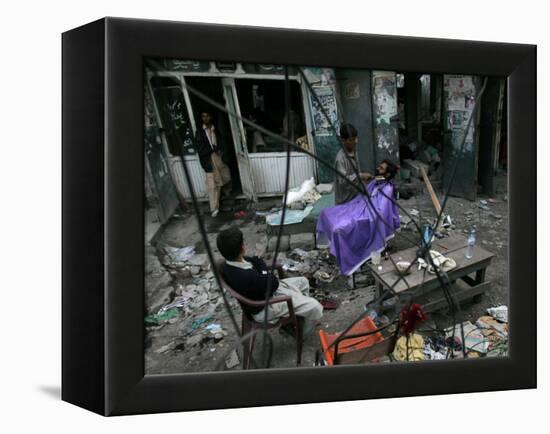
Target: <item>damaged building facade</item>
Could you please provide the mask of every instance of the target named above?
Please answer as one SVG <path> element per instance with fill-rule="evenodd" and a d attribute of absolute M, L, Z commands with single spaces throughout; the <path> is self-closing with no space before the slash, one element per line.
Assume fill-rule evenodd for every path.
<path fill-rule="evenodd" d="M 489 78 L 480 106 L 460 154 L 462 139 L 482 83 L 481 77 L 466 75 L 427 74 L 386 71 L 308 67 L 301 68 L 289 67 L 291 106 L 289 120 L 285 116 L 284 66 L 162 59 L 149 64 L 145 76 L 145 193 L 148 210 L 162 222 L 167 221 L 179 205 L 190 201 L 191 197 L 182 164 L 184 158 L 189 169 L 193 188 L 199 200 L 207 201 L 206 179 L 194 146 L 194 137 L 200 125 L 200 112 L 211 110 L 217 128 L 226 139 L 232 151 L 230 166 L 236 198 L 254 202 L 264 197 L 281 196 L 285 190 L 286 150 L 283 144 L 247 126 L 240 120 L 214 108 L 187 88 L 192 87 L 223 106 L 229 111 L 254 121 L 270 131 L 287 137 L 301 147 L 327 162 L 332 163 L 340 147 L 338 139 L 326 118 L 338 129 L 341 122 L 351 123 L 357 128 L 359 136 L 357 151 L 361 171 L 373 172 L 377 162 L 387 158 L 401 164 L 400 183 L 406 184 L 410 178 L 418 177 L 419 166 L 425 166 L 433 182 L 446 186 L 456 159 L 460 159 L 451 193 L 474 201 L 478 193 L 493 195 L 495 170 L 506 165 L 506 127 L 503 113 L 506 97 L 504 79 Z M 293 151 L 291 155 L 290 188 L 296 187 L 312 177 L 319 183 L 333 182 L 334 176 L 331 170 L 303 152 Z"/>

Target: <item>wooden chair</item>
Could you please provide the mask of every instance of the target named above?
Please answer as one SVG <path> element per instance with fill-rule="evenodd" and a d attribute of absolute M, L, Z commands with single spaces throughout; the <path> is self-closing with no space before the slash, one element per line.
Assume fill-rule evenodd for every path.
<path fill-rule="evenodd" d="M 321 345 L 321 352 L 318 352 L 316 359 L 316 364 L 320 364 L 321 354 L 326 365 L 358 364 L 374 361 L 383 356 L 388 355 L 394 350 L 397 335 L 394 333 L 385 339 L 381 331 L 393 324 L 390 323 L 378 329 L 371 318 L 367 316 L 352 327 L 347 334 L 334 344 L 335 341 L 340 337 L 341 333 L 328 334 L 323 330 L 318 331 Z"/>
<path fill-rule="evenodd" d="M 219 273 L 221 282 L 224 289 L 237 299 L 242 309 L 242 327 L 241 334 L 242 336 L 256 329 L 271 329 L 278 328 L 285 325 L 293 325 L 296 331 L 297 361 L 297 365 L 301 365 L 301 361 L 303 342 L 303 318 L 295 315 L 292 300 L 290 296 L 273 297 L 269 299 L 267 304 L 271 305 L 279 303 L 287 303 L 288 309 L 288 317 L 279 318 L 277 322 L 264 324 L 263 322 L 257 322 L 250 315 L 245 312 L 245 307 L 264 307 L 265 301 L 257 301 L 249 299 L 243 296 L 233 288 L 225 281 L 222 271 L 225 260 L 220 260 L 217 264 L 217 268 Z M 248 369 L 250 364 L 250 355 L 252 352 L 256 335 L 253 335 L 248 342 L 243 343 L 243 369 Z"/>

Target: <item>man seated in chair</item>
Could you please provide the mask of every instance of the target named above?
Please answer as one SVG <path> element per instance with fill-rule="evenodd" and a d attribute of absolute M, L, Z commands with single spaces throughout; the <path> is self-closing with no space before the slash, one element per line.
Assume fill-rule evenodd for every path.
<path fill-rule="evenodd" d="M 309 295 L 309 281 L 304 277 L 298 277 L 278 279 L 271 273 L 263 260 L 258 257 L 245 256 L 245 251 L 242 232 L 236 226 L 219 232 L 217 239 L 217 246 L 221 254 L 226 260 L 222 268 L 222 273 L 225 280 L 233 289 L 245 297 L 255 301 L 261 301 L 265 300 L 267 286 L 270 281 L 270 297 L 289 296 L 291 297 L 295 315 L 304 318 L 304 335 L 312 332 L 323 313 L 323 308 L 320 303 Z M 268 322 L 274 322 L 289 315 L 287 303 L 276 303 L 268 306 Z M 264 322 L 265 309 L 261 307 L 242 306 L 244 311 L 256 322 Z M 278 265 L 278 270 L 282 278 L 282 267 Z"/>
<path fill-rule="evenodd" d="M 395 198 L 393 179 L 398 172 L 399 166 L 386 158 L 376 167 L 376 177 L 370 180 L 366 186 L 366 194 L 358 193 L 351 200 L 333 207 L 326 208 L 320 213 L 316 228 L 318 240 L 329 242 L 330 253 L 336 258 L 341 274 L 347 276 L 351 275 L 376 253 L 381 252 L 386 248 L 388 240 L 392 238 L 400 226 L 400 221 L 398 209 Z"/>

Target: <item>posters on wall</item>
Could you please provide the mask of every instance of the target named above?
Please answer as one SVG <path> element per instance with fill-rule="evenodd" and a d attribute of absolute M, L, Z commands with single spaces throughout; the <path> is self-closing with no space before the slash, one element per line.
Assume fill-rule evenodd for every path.
<path fill-rule="evenodd" d="M 373 85 L 374 107 L 377 123 L 385 123 L 389 125 L 391 122 L 392 118 L 398 114 L 396 87 L 396 76 L 394 72 L 376 71 L 373 74 Z"/>
<path fill-rule="evenodd" d="M 397 78 L 395 72 L 387 71 L 373 71 L 372 76 L 372 90 L 373 106 L 375 125 L 375 140 L 377 161 L 387 158 L 397 160 L 399 157 L 398 130 L 399 117 L 398 115 L 397 92 Z"/>
<path fill-rule="evenodd" d="M 336 100 L 335 89 L 333 85 L 326 85 L 322 86 L 312 86 L 317 98 L 312 97 L 312 110 L 315 134 L 318 136 L 332 136 L 334 133 L 331 124 L 338 130 L 339 127 Z M 326 113 L 328 116 L 329 120 L 325 114 Z M 320 104 L 316 101 L 319 100 Z M 323 114 L 323 108 L 325 112 Z"/>
<path fill-rule="evenodd" d="M 334 85 L 336 81 L 335 76 L 334 70 L 330 68 L 310 67 L 306 67 L 308 68 L 303 68 L 303 72 L 306 79 L 311 85 L 316 86 L 321 86 Z"/>
<path fill-rule="evenodd" d="M 472 76 L 456 75 L 444 75 L 444 89 L 446 97 L 447 123 L 447 127 L 451 132 L 452 135 L 451 142 L 455 151 L 459 150 L 463 140 L 464 134 L 466 135 L 464 147 L 464 151 L 468 152 L 473 150 L 475 127 L 474 122 L 471 123 L 470 128 L 467 128 L 470 117 L 472 114 L 475 103 L 475 85 Z"/>
<path fill-rule="evenodd" d="M 350 81 L 345 84 L 344 89 L 344 94 L 346 99 L 359 99 L 361 95 L 360 92 L 360 87 L 358 82 L 354 81 Z"/>

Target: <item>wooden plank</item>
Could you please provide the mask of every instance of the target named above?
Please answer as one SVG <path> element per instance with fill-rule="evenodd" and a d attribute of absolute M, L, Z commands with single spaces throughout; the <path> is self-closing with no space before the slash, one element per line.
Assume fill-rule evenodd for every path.
<path fill-rule="evenodd" d="M 438 251 L 447 257 L 453 258 L 457 263 L 457 269 L 464 265 L 468 265 L 474 261 L 483 260 L 489 257 L 493 257 L 495 255 L 477 245 L 474 246 L 472 259 L 466 259 L 465 255 L 467 247 L 467 238 L 460 236 L 454 236 L 435 241 L 432 245 L 432 250 Z M 392 274 L 396 280 L 397 276 L 394 266 L 390 260 L 385 260 L 380 265 L 380 269 L 376 266 L 370 266 L 375 275 L 379 276 L 383 279 L 391 279 Z M 392 259 L 396 262 L 403 261 L 407 261 L 412 262 L 416 257 L 417 252 L 419 248 L 414 247 L 405 250 L 397 252 L 391 255 Z M 414 271 L 410 274 L 412 275 L 417 271 Z M 417 266 L 412 268 L 416 270 Z"/>
<path fill-rule="evenodd" d="M 438 215 L 441 213 L 441 206 L 435 192 L 427 175 L 423 166 L 420 166 L 420 169 L 421 175 L 427 188 L 431 198 L 433 204 Z"/>
<path fill-rule="evenodd" d="M 434 288 L 440 286 L 439 280 L 437 279 L 437 275 L 426 272 L 424 277 L 424 270 L 418 270 L 406 277 L 406 284 L 403 278 L 394 286 L 393 290 L 398 293 L 409 290 L 416 290 L 422 283 L 424 280 L 423 287 L 426 289 Z M 492 258 L 485 258 L 484 260 L 472 263 L 466 266 L 456 268 L 447 273 L 450 280 L 456 280 L 464 276 L 474 272 L 489 265 Z M 390 288 L 398 279 L 398 275 L 394 273 L 391 280 L 386 277 L 384 281 L 384 286 Z"/>
<path fill-rule="evenodd" d="M 465 301 L 485 292 L 491 286 L 489 285 L 493 282 L 487 281 L 483 283 L 472 287 L 465 287 L 454 293 L 455 299 L 459 302 Z M 423 307 L 426 312 L 433 312 L 443 308 L 447 306 L 448 304 L 445 298 L 442 297 L 424 304 Z"/>
<path fill-rule="evenodd" d="M 398 282 L 400 277 L 396 271 L 392 263 L 388 260 L 377 266 L 369 265 L 376 280 L 386 288 L 393 287 L 393 290 L 398 293 L 409 290 L 413 291 L 422 285 L 424 292 L 440 286 L 439 280 L 435 274 L 425 273 L 424 270 L 418 270 L 417 266 L 413 266 L 411 274 L 406 276 Z M 472 258 L 468 259 L 465 256 L 467 248 L 466 243 L 466 238 L 461 236 L 455 236 L 442 240 L 450 250 L 443 253 L 447 257 L 454 259 L 457 264 L 456 268 L 447 273 L 451 280 L 455 280 L 472 273 L 476 272 L 485 268 L 490 264 L 494 254 L 478 246 L 474 246 Z M 399 259 L 412 261 L 416 256 L 417 248 L 413 248 L 398 252 L 391 256 L 397 262 Z M 437 241 L 433 246 L 437 248 Z"/>

